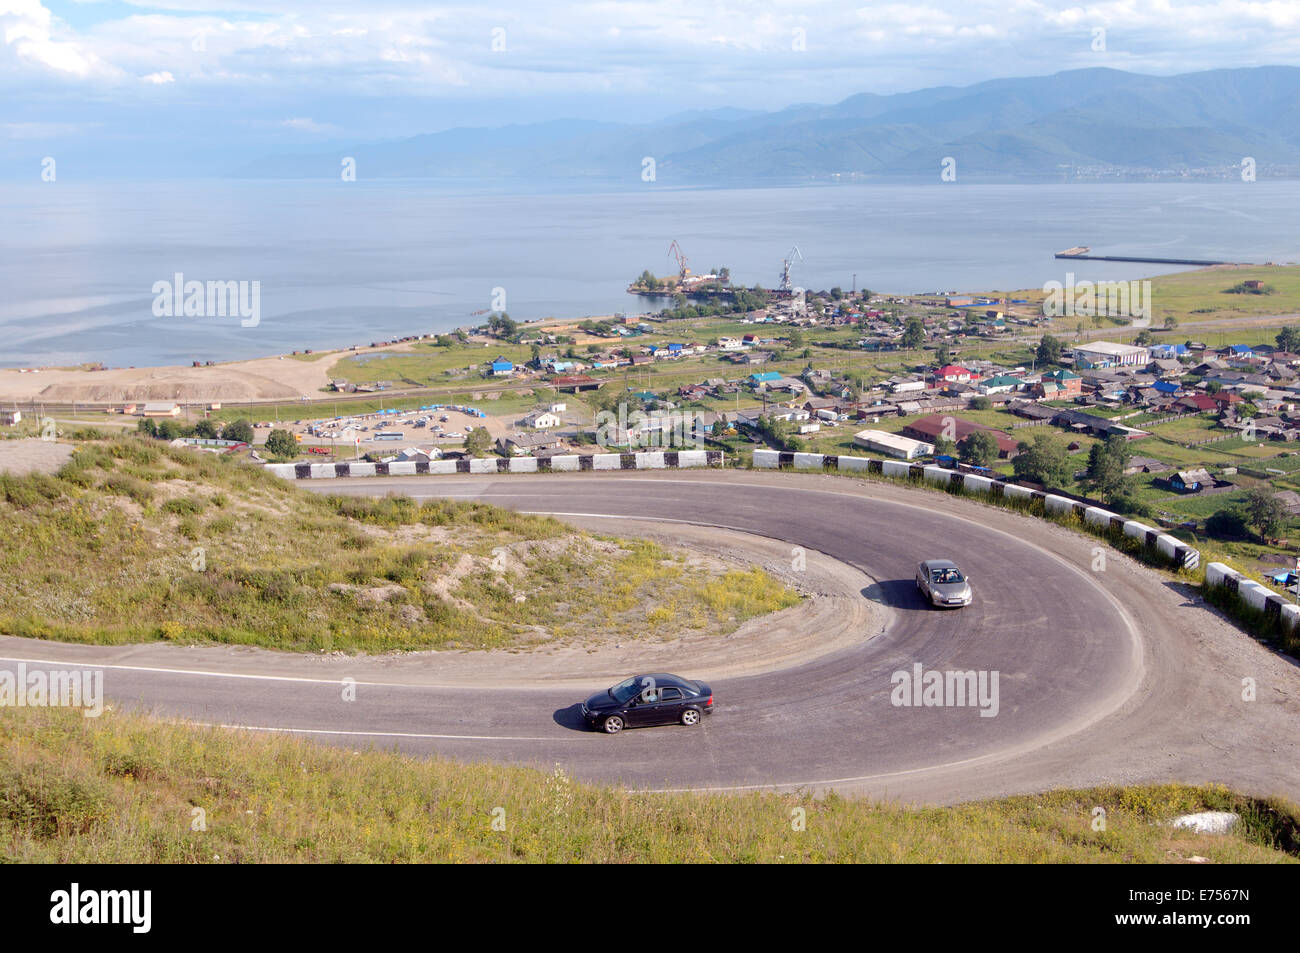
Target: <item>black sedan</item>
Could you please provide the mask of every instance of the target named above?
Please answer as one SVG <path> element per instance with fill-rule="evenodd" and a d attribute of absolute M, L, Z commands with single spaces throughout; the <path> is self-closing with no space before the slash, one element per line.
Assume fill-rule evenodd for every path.
<path fill-rule="evenodd" d="M 606 690 L 592 695 L 581 706 L 582 717 L 589 727 L 613 734 L 624 728 L 676 723 L 691 726 L 698 724 L 703 716 L 713 711 L 713 696 L 711 688 L 706 684 L 670 674 L 652 674 L 631 677 Z"/>

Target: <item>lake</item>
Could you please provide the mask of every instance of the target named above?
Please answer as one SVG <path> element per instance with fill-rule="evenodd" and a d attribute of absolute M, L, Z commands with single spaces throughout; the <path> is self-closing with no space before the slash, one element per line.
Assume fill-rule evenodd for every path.
<path fill-rule="evenodd" d="M 776 286 L 784 256 L 797 243 L 805 259 L 794 268 L 794 283 L 811 289 L 858 286 L 893 293 L 1037 289 L 1071 271 L 1080 278 L 1122 280 L 1182 269 L 1175 267 L 1058 261 L 1052 254 L 1075 245 L 1090 245 L 1095 253 L 1282 263 L 1300 260 L 1300 189 L 1295 182 L 1004 185 L 946 183 L 723 190 L 521 195 L 411 181 L 354 182 L 216 180 L 82 184 L 0 185 L 0 287 L 0 366 L 44 366 L 98 361 L 117 367 L 247 358 L 311 347 L 320 349 L 480 323 L 499 295 L 515 320 L 648 311 L 647 301 L 625 294 L 627 283 L 646 268 L 660 275 L 676 272 L 667 247 L 677 239 L 696 273 L 726 265 L 736 283 Z M 255 327 L 235 316 L 155 316 L 155 282 L 185 280 L 259 282 L 260 312 Z"/>

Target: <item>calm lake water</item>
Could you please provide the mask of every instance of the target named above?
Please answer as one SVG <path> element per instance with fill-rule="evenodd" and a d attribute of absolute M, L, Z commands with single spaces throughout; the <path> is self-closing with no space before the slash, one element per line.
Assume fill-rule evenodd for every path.
<path fill-rule="evenodd" d="M 660 275 L 676 271 L 666 252 L 676 238 L 696 272 L 727 265 L 735 282 L 775 287 L 784 255 L 796 243 L 805 257 L 793 273 L 797 284 L 811 288 L 863 286 L 893 293 L 1038 288 L 1073 271 L 1079 278 L 1120 280 L 1180 268 L 1056 261 L 1055 251 L 1086 244 L 1098 253 L 1244 261 L 1300 262 L 1300 183 L 994 185 L 954 184 L 580 194 L 505 195 L 405 181 L 366 183 L 212 181 L 81 185 L 61 181 L 28 186 L 0 185 L 0 367 L 102 362 L 115 367 L 254 357 L 308 347 L 326 348 L 477 323 L 471 313 L 492 307 L 494 289 L 504 289 L 506 308 L 513 318 L 573 317 L 649 310 L 645 301 L 625 294 L 626 284 L 646 267 Z M 180 272 L 187 280 L 260 282 L 260 322 L 245 328 L 238 317 L 154 317 L 154 284 Z"/>

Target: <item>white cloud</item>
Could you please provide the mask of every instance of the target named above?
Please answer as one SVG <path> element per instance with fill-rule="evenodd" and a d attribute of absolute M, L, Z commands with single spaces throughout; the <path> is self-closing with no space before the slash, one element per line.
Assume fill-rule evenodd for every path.
<path fill-rule="evenodd" d="M 160 71 L 143 76 L 142 80 L 147 83 L 161 85 L 174 83 L 175 79 L 172 73 L 168 71 Z"/>

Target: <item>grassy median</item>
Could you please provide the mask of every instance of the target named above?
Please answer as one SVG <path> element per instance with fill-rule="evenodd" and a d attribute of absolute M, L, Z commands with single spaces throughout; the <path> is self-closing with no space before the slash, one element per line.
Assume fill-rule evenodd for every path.
<path fill-rule="evenodd" d="M 257 466 L 130 436 L 79 443 L 72 460 L 55 475 L 0 476 L 0 632 L 40 638 L 107 644 L 158 640 L 255 645 L 298 651 L 375 652 L 435 648 L 519 648 L 531 645 L 729 633 L 748 618 L 797 604 L 800 597 L 758 567 L 739 567 L 650 543 L 579 532 L 552 518 L 523 515 L 489 505 L 454 501 L 332 496 L 305 492 Z"/>
<path fill-rule="evenodd" d="M 1219 863 L 1295 862 L 1300 846 L 1300 813 L 1287 802 L 1251 799 L 1220 788 L 1171 785 L 1056 792 L 941 808 L 912 809 L 835 796 L 820 800 L 794 795 L 646 795 L 574 782 L 562 770 L 462 764 L 322 746 L 295 738 L 203 729 L 112 711 L 95 720 L 68 710 L 0 709 L 0 859 L 7 862 L 204 863 L 303 862 L 836 862 L 1085 862 L 1180 863 L 1198 858 Z M 1233 834 L 1200 836 L 1156 823 L 1184 812 L 1206 809 L 1237 811 L 1243 820 Z M 1094 830 L 1096 807 L 1105 809 L 1105 830 Z"/>

